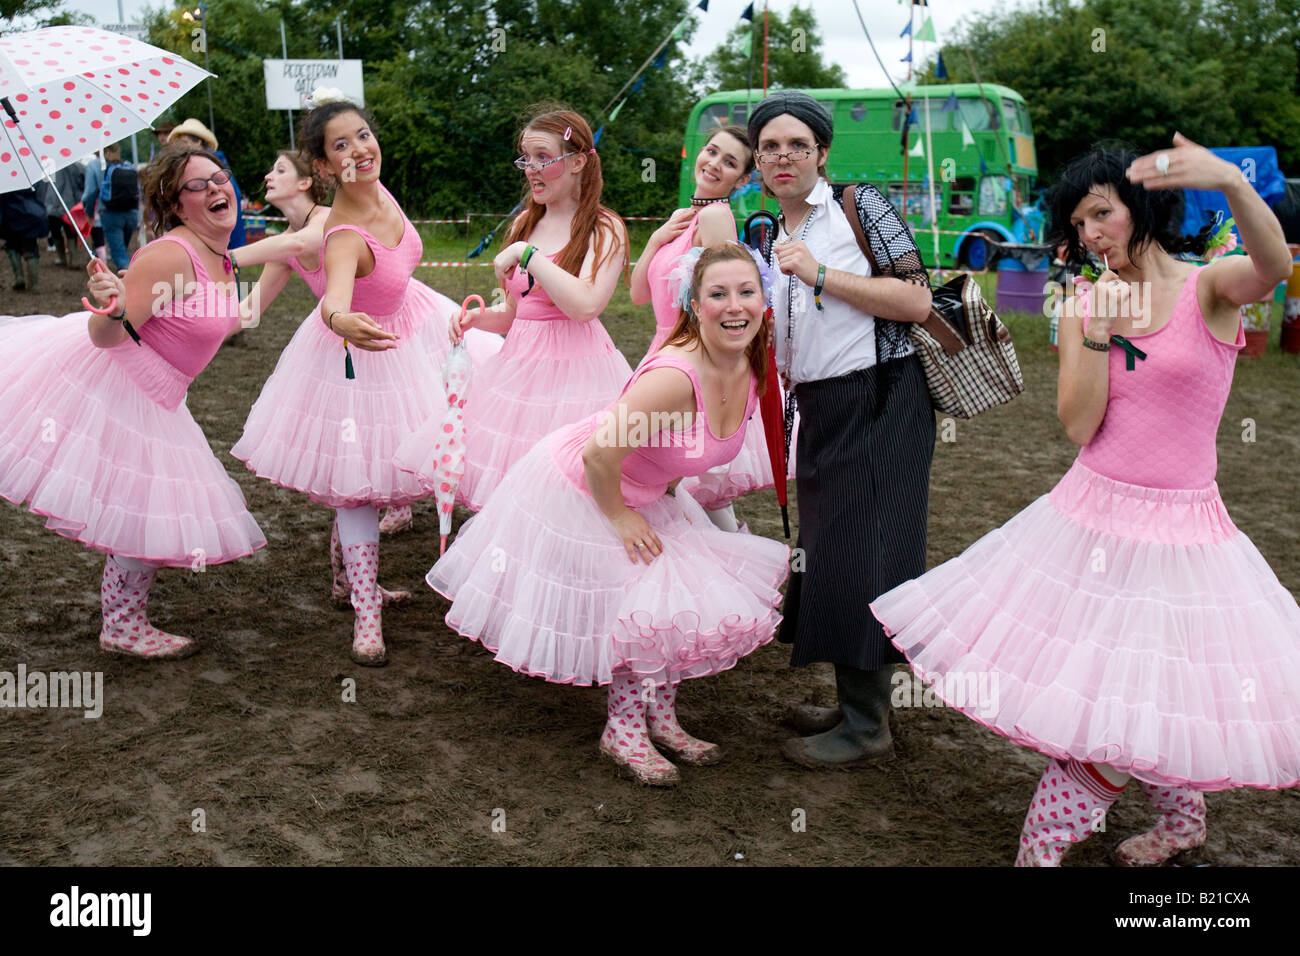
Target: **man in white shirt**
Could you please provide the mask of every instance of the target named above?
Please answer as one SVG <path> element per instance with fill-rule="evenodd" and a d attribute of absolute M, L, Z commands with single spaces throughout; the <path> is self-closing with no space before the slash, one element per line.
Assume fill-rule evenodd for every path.
<path fill-rule="evenodd" d="M 785 755 L 805 766 L 842 766 L 892 753 L 889 717 L 893 665 L 903 660 L 869 610 L 870 600 L 924 571 L 929 474 L 935 435 L 933 410 L 923 371 L 911 345 L 908 325 L 926 319 L 932 302 L 928 278 L 912 235 L 891 204 L 874 187 L 858 185 L 851 209 L 873 254 L 867 258 L 841 202 L 841 192 L 823 178 L 833 131 L 830 114 L 812 97 L 797 91 L 780 91 L 763 100 L 751 114 L 748 131 L 765 189 L 781 206 L 781 228 L 769 255 L 782 274 L 775 291 L 776 360 L 788 393 L 787 434 L 797 400 L 801 422 L 795 459 L 800 534 L 778 639 L 793 644 L 792 666 L 828 661 L 835 665 L 839 708 L 799 708 L 796 721 L 805 729 L 826 728 L 825 732 L 785 742 Z"/>

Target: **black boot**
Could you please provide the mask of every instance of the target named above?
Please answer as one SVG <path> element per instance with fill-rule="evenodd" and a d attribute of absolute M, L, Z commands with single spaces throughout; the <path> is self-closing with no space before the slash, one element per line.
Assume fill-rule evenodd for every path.
<path fill-rule="evenodd" d="M 27 291 L 37 292 L 39 288 L 39 260 L 37 256 L 33 255 L 24 257 L 24 272 Z"/>
<path fill-rule="evenodd" d="M 842 720 L 829 731 L 811 737 L 790 739 L 785 742 L 783 752 L 790 759 L 804 766 L 817 768 L 851 765 L 860 761 L 879 759 L 892 755 L 893 747 L 889 724 L 891 701 L 893 666 L 867 672 L 836 663 L 836 681 Z"/>
<path fill-rule="evenodd" d="M 792 707 L 788 716 L 788 722 L 801 733 L 813 734 L 832 729 L 844 718 L 839 706 L 829 707 L 820 706 L 810 703 L 804 703 Z"/>

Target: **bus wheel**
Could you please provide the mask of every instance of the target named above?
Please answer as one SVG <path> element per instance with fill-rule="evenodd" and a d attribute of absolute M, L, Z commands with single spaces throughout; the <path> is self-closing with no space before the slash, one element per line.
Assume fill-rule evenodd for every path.
<path fill-rule="evenodd" d="M 986 231 L 982 231 L 971 234 L 962 245 L 960 257 L 963 264 L 969 268 L 978 271 L 988 267 L 993 251 L 989 240 L 996 241 L 997 237 Z"/>

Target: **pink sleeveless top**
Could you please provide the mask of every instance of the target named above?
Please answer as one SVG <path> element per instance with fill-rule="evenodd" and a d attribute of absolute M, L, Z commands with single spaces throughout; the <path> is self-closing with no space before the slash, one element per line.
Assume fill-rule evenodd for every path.
<path fill-rule="evenodd" d="M 1134 371 L 1126 368 L 1125 351 L 1113 343 L 1108 354 L 1109 394 L 1105 417 L 1091 442 L 1080 450 L 1077 461 L 1094 471 L 1121 482 L 1163 489 L 1197 489 L 1213 484 L 1217 468 L 1216 435 L 1230 390 L 1238 351 L 1244 347 L 1244 336 L 1240 323 L 1234 345 L 1218 341 L 1206 326 L 1196 293 L 1201 267 L 1189 274 L 1167 324 L 1153 333 L 1127 336 L 1148 358 L 1136 361 Z"/>
<path fill-rule="evenodd" d="M 678 292 L 677 283 L 669 281 L 669 273 L 676 267 L 678 259 L 692 248 L 698 227 L 698 214 L 680 235 L 656 251 L 647 270 L 647 278 L 651 295 L 651 303 L 656 319 L 656 330 L 647 355 L 657 351 L 663 344 L 678 321 L 680 310 L 676 297 Z"/>
<path fill-rule="evenodd" d="M 397 247 L 387 247 L 362 227 L 347 224 L 335 226 L 325 234 L 321 254 L 323 259 L 325 246 L 330 236 L 341 230 L 350 230 L 360 235 L 370 249 L 375 259 L 375 267 L 370 273 L 355 280 L 351 306 L 354 311 L 365 312 L 382 326 L 384 318 L 392 317 L 401 310 L 407 289 L 416 267 L 421 260 L 423 249 L 419 234 L 386 188 L 381 183 L 380 188 L 402 215 L 403 231 Z"/>
<path fill-rule="evenodd" d="M 196 288 L 182 299 L 172 301 L 164 311 L 154 314 L 139 329 L 140 345 L 129 339 L 107 351 L 153 401 L 170 409 L 178 408 L 190 383 L 211 361 L 227 336 L 239 326 L 239 301 L 233 276 L 214 283 L 191 244 L 181 237 L 167 235 L 153 242 L 175 242 L 184 248 L 195 272 Z"/>
<path fill-rule="evenodd" d="M 676 355 L 656 354 L 644 362 L 630 378 L 619 398 L 648 370 L 663 367 L 676 368 L 688 376 L 693 388 L 697 411 L 692 417 L 690 427 L 672 429 L 671 425 L 684 423 L 670 419 L 669 428 L 658 430 L 651 443 L 634 449 L 622 462 L 621 492 L 629 508 L 643 507 L 665 494 L 669 483 L 679 478 L 699 475 L 713 467 L 732 461 L 743 446 L 746 427 L 757 405 L 757 381 L 751 376 L 744 419 L 733 435 L 721 439 L 710 429 L 701 385 L 696 372 L 689 362 Z M 624 437 L 635 437 L 637 423 L 618 420 L 617 401 L 607 409 L 556 432 L 549 438 L 553 459 L 563 474 L 578 488 L 589 496 L 581 454 L 592 433 L 604 432 L 614 444 Z"/>
<path fill-rule="evenodd" d="M 539 283 L 534 280 L 532 291 L 528 291 L 529 275 L 521 269 L 515 268 L 514 272 L 506 280 L 505 286 L 507 293 L 516 300 L 516 308 L 515 321 L 555 321 L 566 320 L 570 318 L 556 306 Z M 546 256 L 553 261 L 558 253 L 554 253 Z M 534 256 L 542 254 L 535 251 Z"/>
<path fill-rule="evenodd" d="M 317 299 L 323 297 L 326 286 L 326 277 L 324 267 L 324 252 L 323 247 L 318 255 L 320 261 L 316 269 L 309 271 L 300 264 L 297 257 L 290 258 L 287 263 L 307 284 Z"/>

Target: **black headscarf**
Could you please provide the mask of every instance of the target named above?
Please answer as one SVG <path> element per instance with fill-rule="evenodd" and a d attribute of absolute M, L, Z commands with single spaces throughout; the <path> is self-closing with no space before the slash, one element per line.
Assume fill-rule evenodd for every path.
<path fill-rule="evenodd" d="M 756 106 L 748 121 L 747 132 L 751 148 L 757 151 L 759 134 L 764 126 L 773 119 L 783 114 L 788 114 L 802 122 L 811 129 L 819 145 L 829 148 L 833 137 L 832 117 L 823 106 L 808 94 L 797 90 L 784 90 L 769 95 Z"/>

